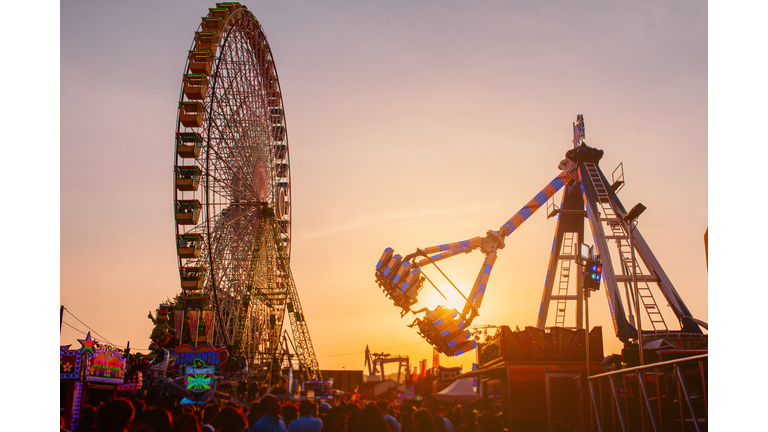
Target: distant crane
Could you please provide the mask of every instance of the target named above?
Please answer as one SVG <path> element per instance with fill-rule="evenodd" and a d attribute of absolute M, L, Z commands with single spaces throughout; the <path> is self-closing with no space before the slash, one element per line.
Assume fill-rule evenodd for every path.
<path fill-rule="evenodd" d="M 398 371 L 397 382 L 400 383 L 401 372 L 404 368 L 406 377 L 408 377 L 410 370 L 409 356 L 400 356 L 392 357 L 391 354 L 379 353 L 372 353 L 367 345 L 366 347 L 365 354 L 365 364 L 368 368 L 369 375 L 374 376 L 380 373 L 382 381 L 385 379 L 384 368 L 384 364 L 389 363 L 398 363 Z"/>

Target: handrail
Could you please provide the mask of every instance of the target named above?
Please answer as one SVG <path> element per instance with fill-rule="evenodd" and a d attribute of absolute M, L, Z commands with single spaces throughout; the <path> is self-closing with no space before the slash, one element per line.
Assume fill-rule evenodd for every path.
<path fill-rule="evenodd" d="M 672 365 L 678 363 L 689 361 L 699 360 L 708 358 L 708 354 L 703 354 L 701 355 L 687 357 L 661 362 L 652 363 L 647 365 L 639 366 L 628 368 L 620 369 L 615 371 L 607 372 L 602 374 L 589 376 L 589 379 L 604 377 L 610 375 L 619 374 L 646 369 L 654 368 L 664 366 Z"/>
<path fill-rule="evenodd" d="M 704 354 L 622 369 L 588 377 L 589 392 L 594 418 L 598 431 L 620 430 L 625 431 L 644 430 L 660 431 L 683 426 L 686 421 L 691 421 L 696 431 L 702 430 L 699 424 L 700 419 L 697 415 L 695 403 L 695 394 L 689 390 L 689 384 L 702 386 L 700 396 L 703 400 L 703 422 L 708 425 L 707 389 L 705 369 L 709 354 Z M 693 373 L 700 377 L 701 381 L 686 381 L 681 364 L 696 363 L 700 366 Z M 645 374 L 649 373 L 655 383 L 656 395 L 649 394 Z M 606 379 L 610 391 L 604 392 L 602 383 Z M 607 406 L 603 402 L 603 396 L 597 397 L 596 393 L 606 396 Z M 657 374 L 665 369 L 672 373 Z M 687 406 L 689 416 L 685 415 L 684 406 Z M 679 413 L 676 419 L 672 412 Z M 606 419 L 608 424 L 603 424 Z M 679 420 L 679 425 L 674 424 Z"/>

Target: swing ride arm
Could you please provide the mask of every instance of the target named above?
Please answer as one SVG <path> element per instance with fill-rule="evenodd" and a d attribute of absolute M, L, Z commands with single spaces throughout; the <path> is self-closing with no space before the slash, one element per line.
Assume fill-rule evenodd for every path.
<path fill-rule="evenodd" d="M 419 249 L 404 257 L 395 253 L 391 247 L 386 248 L 376 266 L 375 272 L 376 280 L 379 286 L 401 311 L 401 317 L 410 311 L 415 314 L 425 313 L 424 317 L 415 319 L 409 327 L 417 327 L 418 333 L 440 352 L 450 356 L 456 356 L 474 349 L 477 345 L 467 328 L 478 314 L 493 266 L 497 257 L 497 251 L 505 246 L 504 239 L 518 228 L 539 208 L 572 179 L 575 166 L 571 161 L 565 160 L 559 165 L 562 172 L 549 183 L 497 231 L 488 230 L 485 237 L 477 237 L 467 240 Z M 421 271 L 421 267 L 430 264 L 434 265 L 460 294 L 461 292 L 436 264 L 439 261 L 464 253 L 469 253 L 477 249 L 481 250 L 486 256 L 468 297 L 464 297 L 465 303 L 461 313 L 454 309 L 447 309 L 443 305 L 431 310 L 424 308 L 417 311 L 411 311 L 411 307 L 416 303 L 418 294 L 422 288 L 425 279 L 437 289 L 433 282 Z"/>

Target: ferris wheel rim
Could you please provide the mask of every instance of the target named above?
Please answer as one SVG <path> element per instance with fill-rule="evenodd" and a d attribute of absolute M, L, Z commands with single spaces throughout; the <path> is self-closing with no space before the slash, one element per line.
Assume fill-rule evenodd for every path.
<path fill-rule="evenodd" d="M 208 266 L 211 270 L 210 275 L 214 298 L 213 302 L 218 311 L 220 294 L 216 292 L 219 282 L 214 279 L 217 277 L 213 241 L 214 236 L 212 231 L 216 218 L 232 207 L 242 209 L 249 207 L 252 213 L 265 206 L 276 209 L 280 208 L 285 227 L 283 239 L 286 250 L 290 253 L 292 212 L 292 205 L 289 149 L 282 94 L 272 53 L 265 35 L 259 23 L 250 11 L 243 7 L 230 14 L 215 48 L 222 54 L 215 58 L 211 73 L 212 85 L 203 102 L 213 102 L 206 106 L 205 124 L 198 128 L 201 131 L 207 129 L 202 147 L 206 150 L 203 158 L 205 165 L 201 170 L 205 173 L 202 194 L 192 194 L 193 199 L 198 197 L 203 209 L 202 220 L 191 229 L 187 229 L 177 223 L 175 227 L 177 239 L 183 235 L 202 230 L 208 250 Z M 279 141 L 284 151 L 284 156 L 280 160 L 285 169 L 284 181 L 280 182 L 277 177 L 272 177 L 268 194 L 264 200 L 252 200 L 244 202 L 231 202 L 226 207 L 222 201 L 215 201 L 221 198 L 222 192 L 218 191 L 219 196 L 212 198 L 212 189 L 208 183 L 211 179 L 211 153 L 214 149 L 211 130 L 214 126 L 214 117 L 216 88 L 219 83 L 222 62 L 226 60 L 223 53 L 228 49 L 228 44 L 243 43 L 229 38 L 234 34 L 250 32 L 250 38 L 261 38 L 266 49 L 266 58 L 273 71 L 278 98 L 277 107 L 280 113 L 283 138 Z M 190 129 L 181 122 L 181 111 L 177 111 L 176 134 L 187 133 Z M 175 208 L 180 200 L 184 200 L 187 196 L 174 187 Z M 179 104 L 190 100 L 185 98 L 185 83 L 183 79 L 179 97 Z M 250 20 L 250 29 L 238 27 L 235 21 Z M 185 267 L 185 259 L 178 255 L 179 270 Z M 190 74 L 190 57 L 185 64 L 185 76 Z M 261 123 L 264 129 L 273 124 L 264 116 L 265 121 Z M 268 147 L 272 144 L 271 133 L 267 133 Z M 175 156 L 175 164 L 179 163 L 178 147 Z M 193 41 L 189 51 L 193 51 L 197 42 Z M 196 34 L 202 29 L 201 23 Z M 237 11 L 245 11 L 238 16 Z M 250 62 L 255 62 L 256 58 L 251 58 Z M 278 158 L 267 158 L 271 161 Z M 282 201 L 283 207 L 278 206 Z"/>

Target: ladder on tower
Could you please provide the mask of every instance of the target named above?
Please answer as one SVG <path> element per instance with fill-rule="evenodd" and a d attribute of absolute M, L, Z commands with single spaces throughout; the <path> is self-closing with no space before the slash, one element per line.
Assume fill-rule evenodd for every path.
<path fill-rule="evenodd" d="M 561 268 L 559 273 L 558 288 L 558 293 L 556 309 L 555 327 L 565 327 L 566 306 L 570 277 L 570 272 L 572 259 L 571 258 L 574 253 L 575 244 L 574 239 L 575 233 L 568 232 L 564 234 L 563 239 L 562 252 L 560 256 Z"/>
<path fill-rule="evenodd" d="M 638 289 L 638 296 L 648 316 L 654 331 L 669 331 L 647 282 L 648 277 L 644 275 L 637 259 L 633 260 L 632 250 L 628 234 L 612 206 L 607 187 L 596 163 L 587 161 L 584 166 L 594 188 L 596 196 L 596 203 L 601 214 L 600 221 L 607 223 L 611 231 L 612 235 L 605 238 L 615 240 L 617 245 L 622 264 L 622 273 L 631 278 L 623 282 L 629 284 L 631 293 L 634 294 L 634 289 Z M 637 287 L 632 287 L 631 281 L 636 279 Z M 634 303 L 634 297 L 630 300 Z"/>
<path fill-rule="evenodd" d="M 248 352 L 250 348 L 249 338 L 247 336 L 246 330 L 250 325 L 251 303 L 251 296 L 250 292 L 246 292 L 242 298 L 240 309 L 238 313 L 237 322 L 235 327 L 234 338 L 233 337 L 235 351 L 244 354 Z"/>

